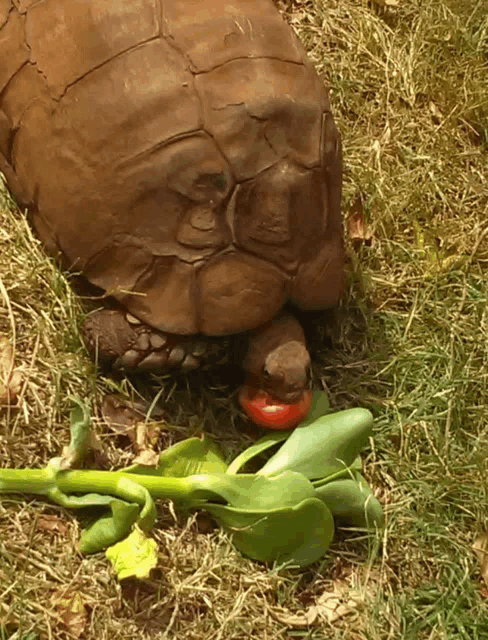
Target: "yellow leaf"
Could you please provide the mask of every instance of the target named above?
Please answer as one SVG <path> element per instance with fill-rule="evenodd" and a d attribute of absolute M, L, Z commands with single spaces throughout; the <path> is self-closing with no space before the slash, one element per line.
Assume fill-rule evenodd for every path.
<path fill-rule="evenodd" d="M 141 530 L 136 526 L 130 535 L 124 540 L 110 547 L 106 551 L 106 555 L 113 567 L 119 580 L 123 580 L 130 577 L 142 578 L 149 578 L 152 569 L 156 567 L 158 561 L 157 544 L 153 539 L 147 538 Z"/>

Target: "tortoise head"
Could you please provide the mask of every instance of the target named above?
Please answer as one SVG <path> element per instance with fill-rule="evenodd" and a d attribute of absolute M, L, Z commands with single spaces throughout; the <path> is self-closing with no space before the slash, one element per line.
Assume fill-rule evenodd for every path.
<path fill-rule="evenodd" d="M 292 315 L 283 313 L 250 335 L 247 353 L 243 363 L 247 384 L 256 389 L 264 391 L 280 402 L 293 403 L 299 400 L 304 392 L 308 387 L 310 376 L 310 356 L 306 347 L 305 336 L 299 323 Z"/>

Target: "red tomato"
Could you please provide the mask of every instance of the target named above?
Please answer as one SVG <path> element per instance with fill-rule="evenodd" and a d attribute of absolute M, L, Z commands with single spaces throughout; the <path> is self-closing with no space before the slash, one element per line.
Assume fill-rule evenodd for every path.
<path fill-rule="evenodd" d="M 312 395 L 310 391 L 304 391 L 299 401 L 290 404 L 280 403 L 273 399 L 271 395 L 262 390 L 258 390 L 248 386 L 243 386 L 240 390 L 238 396 L 239 403 L 246 414 L 254 423 L 270 429 L 281 430 L 290 429 L 296 426 L 306 417 L 311 405 Z"/>

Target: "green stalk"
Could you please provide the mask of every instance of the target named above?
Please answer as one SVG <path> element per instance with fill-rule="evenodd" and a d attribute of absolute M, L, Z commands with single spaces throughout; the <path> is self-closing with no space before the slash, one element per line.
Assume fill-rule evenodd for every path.
<path fill-rule="evenodd" d="M 149 491 L 152 497 L 180 501 L 184 501 L 188 499 L 193 488 L 192 483 L 187 481 L 187 478 L 160 477 L 147 475 L 137 475 L 114 471 L 78 470 L 71 470 L 58 473 L 56 480 L 56 486 L 66 494 L 75 493 L 96 493 L 113 495 L 127 501 L 134 501 L 139 502 L 131 489 L 135 484 L 143 487 Z"/>
<path fill-rule="evenodd" d="M 35 470 L 0 469 L 0 493 L 14 493 L 18 492 L 29 493 L 40 495 L 45 495 L 51 491 L 56 485 L 56 481 L 55 474 L 50 470 L 45 469 Z"/>
<path fill-rule="evenodd" d="M 20 492 L 41 495 L 48 495 L 58 502 L 57 496 L 59 492 L 67 495 L 75 493 L 85 494 L 92 493 L 110 495 L 126 501 L 144 504 L 144 496 L 136 489 L 142 487 L 150 492 L 152 498 L 159 498 L 192 504 L 198 503 L 202 500 L 215 499 L 216 495 L 212 488 L 217 488 L 223 484 L 218 476 L 198 475 L 177 478 L 126 473 L 117 471 L 78 470 L 54 471 L 48 468 L 43 470 L 24 470 L 0 469 L 0 493 L 13 493 Z"/>

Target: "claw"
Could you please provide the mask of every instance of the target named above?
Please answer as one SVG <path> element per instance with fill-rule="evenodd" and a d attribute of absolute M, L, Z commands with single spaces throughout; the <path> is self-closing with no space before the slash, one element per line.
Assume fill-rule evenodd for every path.
<path fill-rule="evenodd" d="M 142 333 L 138 338 L 135 347 L 141 351 L 146 351 L 149 349 L 150 345 L 149 337 L 146 333 Z"/>
<path fill-rule="evenodd" d="M 171 351 L 168 357 L 166 364 L 172 366 L 176 366 L 182 363 L 186 355 L 186 353 L 183 347 L 177 344 Z"/>
<path fill-rule="evenodd" d="M 114 366 L 117 369 L 124 369 L 126 368 L 131 369 L 136 367 L 140 359 L 141 355 L 138 351 L 134 350 L 129 350 L 121 356 L 115 361 Z"/>
<path fill-rule="evenodd" d="M 192 355 L 188 354 L 183 361 L 181 365 L 182 370 L 187 371 L 198 368 L 200 364 L 199 360 Z"/>
<path fill-rule="evenodd" d="M 145 370 L 157 369 L 164 366 L 167 361 L 167 352 L 163 351 L 164 352 L 153 352 L 149 354 L 146 358 L 139 363 L 138 368 Z"/>
<path fill-rule="evenodd" d="M 150 343 L 152 348 L 155 349 L 159 349 L 163 347 L 166 343 L 167 341 L 167 337 L 162 335 L 156 334 L 151 334 L 150 339 Z"/>

